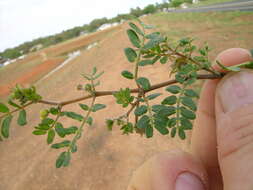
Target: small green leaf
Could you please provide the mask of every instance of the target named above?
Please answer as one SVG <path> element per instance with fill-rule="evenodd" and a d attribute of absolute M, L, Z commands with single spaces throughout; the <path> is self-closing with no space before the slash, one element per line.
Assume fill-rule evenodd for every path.
<path fill-rule="evenodd" d="M 167 63 L 168 59 L 168 58 L 169 57 L 165 56 L 160 59 L 160 63 L 163 64 Z"/>
<path fill-rule="evenodd" d="M 153 128 L 149 125 L 147 125 L 145 129 L 145 133 L 147 138 L 151 138 L 153 135 Z"/>
<path fill-rule="evenodd" d="M 70 149 L 72 153 L 78 152 L 77 151 L 77 145 L 76 144 L 72 144 Z"/>
<path fill-rule="evenodd" d="M 174 105 L 177 101 L 177 97 L 173 95 L 172 96 L 166 97 L 161 103 L 161 104 L 170 105 Z"/>
<path fill-rule="evenodd" d="M 89 106 L 88 106 L 85 104 L 79 104 L 79 105 L 84 111 L 88 111 L 89 110 Z"/>
<path fill-rule="evenodd" d="M 87 119 L 86 123 L 90 125 L 91 126 L 93 122 L 93 118 L 89 116 Z"/>
<path fill-rule="evenodd" d="M 155 33 L 147 34 L 145 37 L 148 39 L 152 39 L 156 38 L 160 36 L 160 32 L 153 32 Z"/>
<path fill-rule="evenodd" d="M 129 79 L 133 79 L 134 77 L 134 75 L 130 72 L 126 70 L 125 70 L 121 72 L 121 75 L 126 78 Z"/>
<path fill-rule="evenodd" d="M 11 121 L 13 117 L 12 115 L 9 115 L 5 117 L 2 123 L 1 132 L 1 133 L 4 138 L 8 138 L 9 136 L 9 130 Z"/>
<path fill-rule="evenodd" d="M 9 105 L 10 105 L 17 108 L 21 108 L 22 107 L 12 101 L 10 98 L 8 101 Z"/>
<path fill-rule="evenodd" d="M 56 168 L 59 168 L 63 165 L 66 155 L 67 152 L 62 152 L 58 157 L 56 161 Z"/>
<path fill-rule="evenodd" d="M 176 111 L 175 107 L 171 106 L 164 106 L 164 107 L 157 111 L 156 114 L 160 117 L 167 117 L 176 113 Z"/>
<path fill-rule="evenodd" d="M 207 54 L 207 51 L 204 49 L 199 49 L 199 53 L 204 56 L 208 55 Z"/>
<path fill-rule="evenodd" d="M 185 78 L 182 74 L 178 73 L 175 75 L 176 82 L 177 81 L 181 84 L 183 84 L 185 82 L 186 78 L 186 76 Z"/>
<path fill-rule="evenodd" d="M 44 135 L 48 132 L 45 130 L 34 130 L 32 133 L 35 135 Z"/>
<path fill-rule="evenodd" d="M 20 126 L 23 126 L 27 124 L 26 115 L 26 111 L 24 110 L 20 110 L 17 122 Z"/>
<path fill-rule="evenodd" d="M 102 71 L 99 73 L 93 77 L 92 76 L 93 80 L 99 79 L 98 78 L 104 74 L 104 71 Z"/>
<path fill-rule="evenodd" d="M 5 105 L 6 104 L 0 103 L 0 112 L 5 113 L 9 112 L 9 108 Z"/>
<path fill-rule="evenodd" d="M 107 118 L 106 123 L 107 127 L 109 131 L 111 131 L 114 123 L 114 120 L 108 119 Z"/>
<path fill-rule="evenodd" d="M 51 144 L 53 141 L 55 136 L 55 132 L 54 129 L 50 129 L 48 132 L 47 141 L 48 144 Z"/>
<path fill-rule="evenodd" d="M 40 124 L 36 127 L 35 128 L 35 129 L 42 130 L 46 130 L 50 129 L 50 125 L 46 124 Z"/>
<path fill-rule="evenodd" d="M 195 113 L 189 110 L 184 107 L 182 107 L 180 108 L 181 112 L 182 116 L 183 116 L 188 119 L 193 120 L 197 117 L 196 116 Z"/>
<path fill-rule="evenodd" d="M 121 90 L 113 94 L 113 95 L 116 99 L 117 104 L 122 104 L 123 107 L 127 107 L 129 104 L 130 103 L 134 100 L 134 96 L 131 96 L 131 92 L 129 88 L 125 88 L 127 89 L 119 89 Z"/>
<path fill-rule="evenodd" d="M 136 52 L 134 52 L 136 51 L 131 48 L 125 48 L 124 51 L 127 58 L 129 62 L 134 62 L 136 60 L 137 56 Z"/>
<path fill-rule="evenodd" d="M 146 113 L 147 111 L 147 106 L 146 105 L 143 105 L 139 106 L 139 107 L 135 109 L 134 113 L 136 116 L 140 116 Z"/>
<path fill-rule="evenodd" d="M 150 120 L 149 117 L 146 115 L 142 116 L 138 121 L 136 125 L 138 127 L 136 128 L 143 129 L 144 129 L 151 124 L 149 124 Z"/>
<path fill-rule="evenodd" d="M 153 65 L 154 64 L 153 60 L 143 60 L 139 62 L 138 63 L 139 67 L 140 66 Z"/>
<path fill-rule="evenodd" d="M 95 104 L 94 106 L 93 104 L 92 111 L 92 112 L 96 112 L 96 111 L 106 108 L 106 105 L 102 104 Z"/>
<path fill-rule="evenodd" d="M 69 146 L 71 142 L 69 140 L 65 140 L 60 143 L 58 143 L 51 145 L 51 148 L 57 149 L 65 147 L 68 147 Z"/>
<path fill-rule="evenodd" d="M 65 138 L 65 131 L 61 123 L 56 123 L 55 128 L 55 130 L 59 136 L 63 138 L 64 136 Z"/>
<path fill-rule="evenodd" d="M 180 87 L 176 85 L 172 85 L 172 86 L 167 87 L 165 90 L 171 93 L 176 94 L 180 92 L 181 90 L 181 88 Z"/>
<path fill-rule="evenodd" d="M 187 119 L 183 117 L 180 118 L 181 125 L 184 130 L 191 130 L 192 128 L 192 123 Z"/>
<path fill-rule="evenodd" d="M 190 89 L 186 89 L 184 93 L 184 95 L 190 97 L 194 98 L 194 97 L 198 98 L 199 96 L 194 90 Z"/>
<path fill-rule="evenodd" d="M 152 100 L 156 98 L 161 95 L 163 94 L 161 93 L 155 93 L 150 95 L 149 94 L 146 98 L 149 100 Z"/>
<path fill-rule="evenodd" d="M 76 126 L 72 126 L 68 128 L 64 128 L 64 131 L 65 135 L 75 134 L 78 129 Z"/>
<path fill-rule="evenodd" d="M 239 71 L 241 70 L 240 67 L 234 66 L 228 67 L 223 65 L 218 61 L 215 62 L 219 65 L 217 66 L 219 66 L 226 71 L 240 72 Z"/>
<path fill-rule="evenodd" d="M 148 25 L 144 23 L 138 19 L 138 21 L 142 26 L 143 27 L 146 29 L 154 29 L 155 27 L 151 25 Z"/>
<path fill-rule="evenodd" d="M 57 108 L 51 107 L 49 111 L 52 115 L 56 115 L 59 114 L 59 109 Z"/>
<path fill-rule="evenodd" d="M 181 97 L 181 101 L 183 105 L 189 108 L 194 111 L 198 110 L 197 109 L 197 107 L 194 101 L 189 97 Z"/>
<path fill-rule="evenodd" d="M 133 124 L 129 122 L 128 123 L 122 126 L 121 129 L 122 131 L 123 129 L 123 134 L 126 134 L 133 133 Z"/>
<path fill-rule="evenodd" d="M 141 77 L 137 79 L 136 82 L 145 90 L 149 90 L 151 86 L 149 80 L 148 79 L 144 77 Z"/>
<path fill-rule="evenodd" d="M 93 67 L 92 75 L 95 75 L 97 71 L 97 68 L 95 67 Z"/>
<path fill-rule="evenodd" d="M 178 133 L 179 136 L 183 141 L 186 137 L 184 130 L 181 128 L 179 128 Z"/>
<path fill-rule="evenodd" d="M 157 62 L 161 57 L 162 56 L 157 56 L 153 59 L 152 60 L 153 64 Z"/>
<path fill-rule="evenodd" d="M 168 118 L 163 117 L 159 117 L 159 115 L 155 117 L 154 125 L 157 130 L 162 134 L 165 135 L 169 133 L 169 130 L 165 127 L 167 127 Z"/>
<path fill-rule="evenodd" d="M 152 111 L 157 113 L 158 112 L 162 109 L 166 108 L 166 106 L 164 105 L 153 105 L 152 107 Z"/>
<path fill-rule="evenodd" d="M 143 36 L 144 36 L 144 34 L 138 26 L 131 22 L 130 21 L 129 25 L 134 31 Z"/>
<path fill-rule="evenodd" d="M 74 112 L 64 112 L 66 116 L 73 119 L 78 121 L 82 121 L 83 120 L 83 116 L 78 114 Z"/>
<path fill-rule="evenodd" d="M 173 127 L 171 131 L 171 137 L 174 138 L 176 134 L 176 127 Z"/>
<path fill-rule="evenodd" d="M 54 120 L 50 118 L 47 118 L 43 119 L 41 123 L 46 125 L 50 125 L 54 123 Z"/>
<path fill-rule="evenodd" d="M 229 66 L 232 67 L 237 67 L 244 68 L 253 69 L 253 61 L 248 62 L 237 65 L 233 66 Z M 253 50 L 251 50 L 252 51 L 253 53 Z M 252 56 L 253 56 L 253 55 L 252 54 Z"/>
<path fill-rule="evenodd" d="M 140 48 L 141 47 L 140 42 L 140 40 L 138 36 L 134 30 L 130 29 L 128 29 L 127 32 L 130 42 L 131 40 L 132 45 L 138 48 Z"/>
<path fill-rule="evenodd" d="M 67 152 L 66 151 L 64 160 L 62 164 L 63 167 L 67 167 L 70 163 L 71 157 L 71 153 L 69 152 Z"/>
<path fill-rule="evenodd" d="M 167 125 L 170 129 L 171 128 L 175 126 L 176 124 L 177 119 L 176 118 L 172 118 L 168 120 Z"/>
<path fill-rule="evenodd" d="M 49 113 L 50 112 L 46 109 L 42 109 L 41 111 L 40 109 L 40 116 L 41 120 L 43 120 L 48 117 Z"/>
<path fill-rule="evenodd" d="M 160 36 L 157 36 L 157 37 L 150 40 L 144 45 L 144 49 L 151 49 L 155 47 L 160 43 L 165 41 L 165 38 Z"/>

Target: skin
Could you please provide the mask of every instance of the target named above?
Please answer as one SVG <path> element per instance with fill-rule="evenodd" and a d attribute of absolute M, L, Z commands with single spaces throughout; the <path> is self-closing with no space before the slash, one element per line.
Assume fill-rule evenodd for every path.
<path fill-rule="evenodd" d="M 147 161 L 134 172 L 127 190 L 174 190 L 176 181 L 178 176 L 183 173 L 188 172 L 197 177 L 203 185 L 203 189 L 212 190 L 239 190 L 237 189 L 248 190 L 253 189 L 253 182 L 252 178 L 253 174 L 253 137 L 246 134 L 253 134 L 253 129 L 249 126 L 253 124 L 253 99 L 244 106 L 240 106 L 232 111 L 227 111 L 231 108 L 222 103 L 227 99 L 221 99 L 220 90 L 222 86 L 229 79 L 234 77 L 229 74 L 223 80 L 209 80 L 205 82 L 200 98 L 198 107 L 197 116 L 194 126 L 191 143 L 191 153 L 186 153 L 179 149 L 176 149 L 156 155 Z M 216 57 L 223 65 L 230 66 L 253 60 L 249 51 L 241 48 L 234 48 L 223 51 Z"/>

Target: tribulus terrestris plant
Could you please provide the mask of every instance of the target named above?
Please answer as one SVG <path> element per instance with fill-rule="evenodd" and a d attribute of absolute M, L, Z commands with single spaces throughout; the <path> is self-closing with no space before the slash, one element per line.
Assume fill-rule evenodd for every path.
<path fill-rule="evenodd" d="M 92 125 L 93 121 L 92 114 L 106 107 L 106 105 L 96 102 L 96 98 L 101 96 L 110 95 L 115 97 L 116 103 L 127 109 L 125 113 L 116 118 L 106 120 L 106 125 L 108 130 L 112 130 L 113 126 L 119 126 L 123 134 L 139 133 L 149 138 L 153 137 L 153 131 L 157 130 L 163 135 L 169 135 L 174 138 L 177 134 L 182 139 L 186 138 L 185 130 L 191 130 L 193 126 L 193 121 L 196 117 L 195 113 L 197 109 L 196 100 L 200 95 L 191 87 L 197 80 L 222 78 L 225 74 L 214 69 L 211 62 L 208 57 L 210 49 L 207 44 L 200 48 L 193 44 L 193 39 L 189 38 L 183 38 L 175 43 L 170 42 L 167 37 L 162 36 L 159 32 L 146 32 L 154 27 L 145 24 L 141 21 L 137 19 L 138 25 L 132 22 L 129 23 L 130 28 L 127 30 L 127 34 L 133 47 L 124 48 L 124 52 L 129 62 L 133 64 L 133 71 L 124 70 L 120 74 L 128 80 L 134 80 L 136 84 L 136 88 L 132 89 L 128 88 L 123 88 L 113 91 L 97 91 L 96 88 L 100 83 L 99 78 L 103 73 L 94 68 L 91 73 L 81 74 L 88 82 L 84 85 L 77 85 L 78 89 L 86 92 L 87 95 L 76 99 L 61 102 L 47 101 L 37 93 L 35 87 L 23 88 L 18 85 L 13 89 L 8 101 L 8 103 L 0 103 L 0 119 L 1 129 L 0 142 L 9 137 L 10 125 L 16 112 L 18 112 L 17 121 L 18 125 L 23 126 L 27 124 L 27 119 L 26 108 L 35 104 L 45 104 L 49 105 L 48 109 L 44 109 L 40 111 L 40 123 L 34 127 L 33 135 L 44 136 L 48 145 L 61 151 L 56 161 L 56 168 L 69 166 L 72 154 L 77 152 L 77 142 L 81 137 L 85 125 Z M 155 84 L 147 78 L 138 75 L 138 71 L 147 65 L 159 64 L 168 64 L 170 68 L 170 80 Z M 90 105 L 79 103 L 84 113 L 77 113 L 64 110 L 64 106 L 80 102 L 88 99 L 92 99 Z M 242 68 L 253 68 L 253 62 L 244 63 L 233 67 L 226 67 L 218 62 L 216 63 L 225 71 L 237 72 Z M 161 93 L 152 93 L 152 91 L 163 87 L 167 96 L 158 104 L 152 105 L 152 100 L 161 95 Z M 65 127 L 60 121 L 64 116 L 80 122 L 80 126 Z M 55 143 L 54 140 L 57 134 L 63 141 Z M 72 135 L 72 140 L 64 140 L 65 136 Z M 134 114 L 134 120 L 129 119 L 131 114 Z M 205 74 L 199 74 L 204 72 L 205 70 Z"/>

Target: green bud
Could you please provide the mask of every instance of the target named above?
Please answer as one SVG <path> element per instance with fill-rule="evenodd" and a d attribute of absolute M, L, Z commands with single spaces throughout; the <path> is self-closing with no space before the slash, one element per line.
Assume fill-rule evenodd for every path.
<path fill-rule="evenodd" d="M 44 110 L 40 110 L 40 119 L 42 120 L 46 118 L 48 116 L 49 112 L 47 109 L 42 109 Z"/>

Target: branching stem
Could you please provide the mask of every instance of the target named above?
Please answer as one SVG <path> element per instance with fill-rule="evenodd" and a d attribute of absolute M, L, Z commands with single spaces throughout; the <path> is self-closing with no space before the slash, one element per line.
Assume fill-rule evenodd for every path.
<path fill-rule="evenodd" d="M 21 107 L 11 111 L 12 112 L 5 113 L 5 114 L 0 116 L 0 120 L 1 119 L 10 114 L 14 113 L 23 109 L 35 103 L 33 102 L 29 102 L 31 103 L 28 103 L 22 106 Z"/>
<path fill-rule="evenodd" d="M 66 101 L 60 102 L 50 101 L 46 100 L 42 100 L 38 101 L 39 103 L 51 105 L 59 105 L 63 106 L 81 101 L 92 98 L 93 96 L 89 94 L 89 95 L 84 96 L 74 99 Z M 175 83 L 178 83 L 175 79 L 171 80 L 156 84 L 151 86 L 149 90 L 144 90 L 144 94 L 145 93 L 164 87 Z M 201 80 L 206 79 L 218 79 L 223 77 L 225 75 L 223 74 L 219 75 L 207 74 L 197 75 L 197 79 Z M 114 91 L 98 91 L 94 92 L 94 96 L 96 97 L 112 95 L 119 91 L 116 90 Z M 140 89 L 138 88 L 134 88 L 136 89 L 130 89 L 131 93 L 139 93 Z"/>

